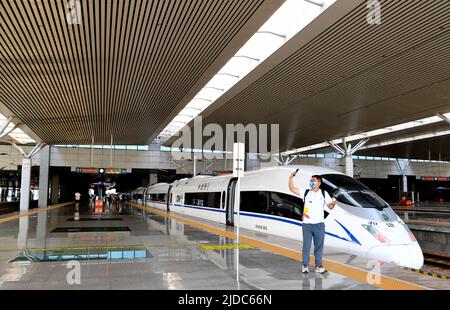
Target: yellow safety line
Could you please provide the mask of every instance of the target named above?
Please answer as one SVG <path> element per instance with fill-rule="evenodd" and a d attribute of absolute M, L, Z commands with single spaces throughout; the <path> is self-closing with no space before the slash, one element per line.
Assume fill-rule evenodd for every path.
<path fill-rule="evenodd" d="M 130 246 L 96 246 L 74 247 L 46 248 L 34 248 L 12 249 L 0 249 L 0 252 L 17 252 L 26 251 L 30 252 L 43 251 L 64 251 L 87 250 L 103 250 L 126 249 L 144 249 L 151 248 L 164 247 L 171 248 L 169 247 L 178 248 L 200 248 L 204 250 L 215 250 L 238 249 L 255 249 L 255 247 L 247 245 L 225 244 L 207 244 L 187 246 L 182 246 L 178 244 L 169 245 L 165 244 L 158 245 L 152 245 Z"/>
<path fill-rule="evenodd" d="M 431 273 L 427 271 L 416 269 L 410 268 L 406 268 L 407 270 L 412 271 L 418 273 L 425 274 L 423 275 L 432 276 L 434 278 L 439 278 L 445 280 L 449 279 L 448 278 L 447 276 L 435 273 Z"/>
<path fill-rule="evenodd" d="M 204 250 L 223 250 L 241 249 L 256 249 L 252 246 L 241 244 L 238 245 L 234 244 L 228 244 L 226 245 L 201 245 L 200 248 Z"/>
<path fill-rule="evenodd" d="M 0 219 L 0 224 L 3 223 L 8 222 L 19 219 L 22 217 L 29 216 L 36 214 L 40 212 L 53 210 L 64 207 L 70 205 L 74 204 L 74 202 L 68 202 L 70 203 L 65 203 L 53 205 L 46 208 L 38 208 L 32 211 L 27 211 L 29 212 L 22 213 L 4 218 Z"/>
<path fill-rule="evenodd" d="M 231 239 L 237 239 L 236 234 L 232 232 L 222 230 L 218 228 L 177 216 L 152 208 L 147 207 L 134 203 L 128 203 L 128 204 L 137 208 L 144 210 L 190 225 L 215 234 L 224 236 Z M 324 266 L 331 271 L 353 279 L 363 283 L 367 283 L 367 279 L 372 273 L 359 268 L 341 264 L 330 260 L 324 259 Z M 267 251 L 293 259 L 300 262 L 302 258 L 300 252 L 265 242 L 241 235 L 240 240 L 245 243 Z M 381 282 L 372 285 L 389 290 L 423 290 L 428 288 L 384 275 L 380 275 Z M 312 264 L 314 264 L 314 257 L 311 257 Z"/>

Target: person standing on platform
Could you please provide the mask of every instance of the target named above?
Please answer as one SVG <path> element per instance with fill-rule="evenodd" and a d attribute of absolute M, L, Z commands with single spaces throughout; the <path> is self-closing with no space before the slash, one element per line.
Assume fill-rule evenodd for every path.
<path fill-rule="evenodd" d="M 325 219 L 324 215 L 325 207 L 331 210 L 336 206 L 336 198 L 331 198 L 327 191 L 320 189 L 322 182 L 322 176 L 315 175 L 310 178 L 310 189 L 307 189 L 302 197 L 304 202 L 303 221 L 302 231 L 303 233 L 303 248 L 302 252 L 303 256 L 302 273 L 309 273 L 310 250 L 312 241 L 314 242 L 315 272 L 322 274 L 328 271 L 322 265 L 325 234 Z M 301 197 L 300 189 L 294 186 L 294 179 L 299 170 L 295 170 L 290 176 L 289 181 L 289 188 L 291 192 Z"/>
<path fill-rule="evenodd" d="M 81 194 L 78 192 L 76 192 L 75 195 L 75 200 L 78 204 L 79 203 L 81 198 Z"/>

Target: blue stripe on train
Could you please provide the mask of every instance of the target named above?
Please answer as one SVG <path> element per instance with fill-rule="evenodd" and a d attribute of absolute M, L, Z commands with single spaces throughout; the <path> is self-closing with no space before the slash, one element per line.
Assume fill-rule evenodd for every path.
<path fill-rule="evenodd" d="M 251 217 L 267 219 L 286 223 L 302 227 L 303 225 L 302 223 L 284 218 L 274 217 L 266 215 L 251 213 L 243 212 L 239 213 L 244 216 Z M 335 220 L 343 229 L 347 234 L 351 238 L 349 239 L 345 238 L 335 234 L 329 232 L 325 232 L 325 234 L 338 239 L 356 244 L 361 245 L 361 244 L 357 239 L 346 227 L 342 225 L 339 221 Z M 210 211 L 222 213 L 226 213 L 225 210 L 200 207 L 190 205 L 186 205 L 174 204 L 175 206 L 206 211 Z M 238 214 L 235 211 L 234 214 Z"/>

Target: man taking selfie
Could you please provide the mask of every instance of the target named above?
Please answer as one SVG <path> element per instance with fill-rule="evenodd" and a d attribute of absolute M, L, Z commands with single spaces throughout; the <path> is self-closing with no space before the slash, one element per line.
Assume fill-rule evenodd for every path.
<path fill-rule="evenodd" d="M 335 198 L 332 199 L 326 190 L 320 189 L 322 182 L 322 177 L 316 175 L 311 177 L 309 186 L 311 187 L 305 191 L 303 198 L 304 202 L 303 223 L 302 231 L 303 231 L 303 253 L 302 273 L 308 273 L 309 271 L 310 250 L 312 241 L 314 242 L 315 272 L 323 274 L 328 271 L 322 265 L 325 231 L 325 218 L 324 216 L 325 206 L 330 210 L 334 209 L 336 202 Z M 300 189 L 294 186 L 294 178 L 298 172 L 298 169 L 290 175 L 289 182 L 289 190 L 300 197 Z"/>

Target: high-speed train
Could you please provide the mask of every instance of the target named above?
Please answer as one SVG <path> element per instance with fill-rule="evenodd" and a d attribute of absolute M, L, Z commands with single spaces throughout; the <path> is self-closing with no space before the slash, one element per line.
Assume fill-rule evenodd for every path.
<path fill-rule="evenodd" d="M 293 182 L 303 194 L 309 187 L 310 178 L 314 175 L 320 175 L 324 179 L 321 188 L 337 199 L 336 208 L 325 211 L 325 246 L 347 253 L 378 261 L 395 263 L 402 266 L 419 269 L 423 266 L 424 259 L 422 251 L 415 237 L 406 225 L 387 203 L 371 190 L 355 179 L 330 169 L 312 166 L 282 166 L 244 173 L 241 179 L 240 192 L 240 227 L 292 239 L 302 240 L 302 226 L 303 198 L 289 191 L 289 177 L 294 170 L 299 170 Z M 133 198 L 144 205 L 168 211 L 180 213 L 233 226 L 237 218 L 237 210 L 235 202 L 236 179 L 231 175 L 226 176 L 200 176 L 176 181 L 172 184 L 162 183 L 145 188 L 139 188 L 133 192 Z"/>

